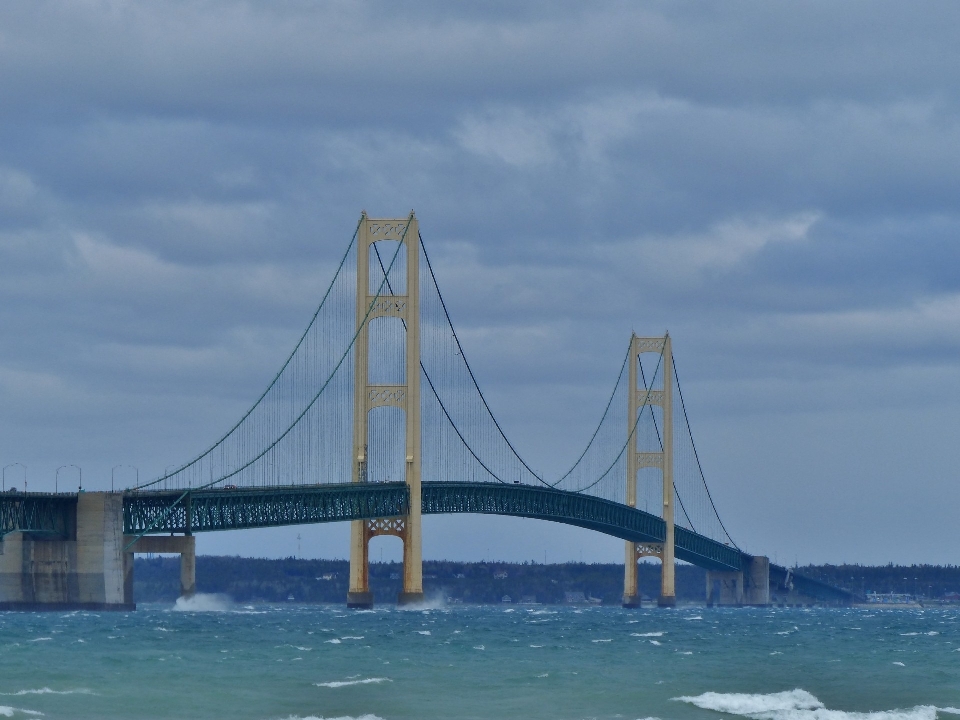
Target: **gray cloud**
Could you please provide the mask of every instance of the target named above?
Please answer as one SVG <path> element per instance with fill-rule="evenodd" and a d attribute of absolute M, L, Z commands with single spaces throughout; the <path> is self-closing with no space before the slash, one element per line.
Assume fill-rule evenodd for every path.
<path fill-rule="evenodd" d="M 0 7 L 0 398 L 0 459 L 27 462 L 37 487 L 51 486 L 55 468 L 66 461 L 82 464 L 92 486 L 105 487 L 112 465 L 128 461 L 150 475 L 197 452 L 231 424 L 270 379 L 312 312 L 364 207 L 374 215 L 402 215 L 414 208 L 469 356 L 504 423 L 538 467 L 562 466 L 598 419 L 631 330 L 650 335 L 670 328 L 707 475 L 729 528 L 749 549 L 793 560 L 950 561 L 947 509 L 959 500 L 955 479 L 960 295 L 957 188 L 960 162 L 955 4 L 817 3 L 784 6 L 756 3 L 491 4 L 463 7 L 439 3 L 42 3 Z M 471 558 L 491 528 L 504 528 L 503 557 L 540 557 L 542 546 L 616 561 L 620 545 L 588 534 L 483 518 L 463 541 L 438 519 L 438 546 Z M 290 553 L 279 531 L 243 541 L 250 552 Z M 324 554 L 347 552 L 335 530 L 313 529 Z M 893 522 L 910 529 L 908 541 L 879 531 Z M 235 540 L 208 538 L 208 549 L 234 547 Z"/>

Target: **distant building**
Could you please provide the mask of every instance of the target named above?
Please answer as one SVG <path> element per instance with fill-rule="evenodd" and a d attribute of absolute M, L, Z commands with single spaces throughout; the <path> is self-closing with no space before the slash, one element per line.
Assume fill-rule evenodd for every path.
<path fill-rule="evenodd" d="M 501 599 L 502 604 L 503 603 L 511 603 L 512 601 L 511 597 L 508 595 L 504 595 Z"/>

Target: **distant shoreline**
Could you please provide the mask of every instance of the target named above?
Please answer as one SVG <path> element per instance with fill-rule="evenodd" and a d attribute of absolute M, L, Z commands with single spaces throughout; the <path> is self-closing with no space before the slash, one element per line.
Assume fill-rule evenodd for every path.
<path fill-rule="evenodd" d="M 424 561 L 424 594 L 448 604 L 575 605 L 620 605 L 623 589 L 623 565 L 613 564 L 559 563 L 555 564 L 482 562 Z M 197 556 L 197 592 L 226 595 L 236 602 L 287 602 L 343 604 L 346 597 L 349 567 L 346 560 L 267 559 L 219 556 Z M 960 601 L 960 566 L 895 566 L 823 565 L 798 567 L 796 572 L 850 590 L 861 598 L 872 592 L 892 602 L 857 603 L 869 608 L 915 607 Z M 175 601 L 179 593 L 179 560 L 174 556 L 137 557 L 135 563 L 134 602 Z M 370 563 L 370 581 L 376 604 L 394 604 L 401 587 L 401 565 L 397 563 Z M 705 603 L 705 571 L 692 565 L 678 564 L 676 576 L 677 600 L 688 605 Z M 642 562 L 639 567 L 639 589 L 651 603 L 659 591 L 660 565 Z"/>

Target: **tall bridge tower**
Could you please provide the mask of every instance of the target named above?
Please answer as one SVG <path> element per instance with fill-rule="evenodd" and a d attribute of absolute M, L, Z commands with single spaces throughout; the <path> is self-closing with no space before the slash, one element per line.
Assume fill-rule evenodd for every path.
<path fill-rule="evenodd" d="M 351 521 L 350 582 L 347 601 L 348 608 L 368 608 L 373 606 L 373 595 L 369 587 L 369 540 L 380 535 L 397 535 L 403 542 L 403 589 L 398 598 L 400 604 L 422 602 L 421 471 L 420 323 L 419 300 L 419 234 L 416 216 L 412 212 L 407 219 L 372 219 L 362 214 L 357 240 L 357 295 L 356 308 L 358 333 L 355 348 L 354 427 L 353 431 L 354 483 L 368 482 L 369 413 L 375 408 L 385 406 L 400 408 L 405 415 L 405 448 L 404 479 L 409 489 L 409 507 L 405 516 Z M 370 323 L 377 318 L 393 318 L 405 328 L 405 383 L 397 385 L 370 384 Z M 371 262 L 371 245 L 381 241 L 393 241 L 401 243 L 397 258 L 404 254 L 406 274 L 403 294 L 394 294 L 386 282 L 379 288 L 370 288 Z"/>
<path fill-rule="evenodd" d="M 637 507 L 637 477 L 640 469 L 650 467 L 660 469 L 662 477 L 662 515 L 665 525 L 665 538 L 663 543 L 638 543 L 626 541 L 623 607 L 637 607 L 640 603 L 637 582 L 637 562 L 641 557 L 652 556 L 661 559 L 661 587 L 658 606 L 675 606 L 675 567 L 673 417 L 673 364 L 671 339 L 668 333 L 663 337 L 640 337 L 632 335 L 629 355 L 628 396 L 628 448 L 626 460 L 626 498 L 628 506 Z M 640 413 L 646 406 L 658 406 L 662 409 L 661 452 L 639 452 L 636 430 Z M 643 353 L 656 353 L 661 355 L 663 388 L 659 390 L 643 387 L 638 384 L 639 355 Z"/>

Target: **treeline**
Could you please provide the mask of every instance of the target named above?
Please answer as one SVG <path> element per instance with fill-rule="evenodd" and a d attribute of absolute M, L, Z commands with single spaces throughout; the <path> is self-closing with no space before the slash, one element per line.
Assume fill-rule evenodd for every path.
<path fill-rule="evenodd" d="M 837 565 L 803 566 L 796 569 L 798 573 L 850 590 L 859 596 L 872 592 L 884 594 L 889 593 L 908 595 L 920 599 L 937 599 L 960 593 L 960 566 L 917 565 L 901 566 L 891 564 L 885 566 Z"/>
<path fill-rule="evenodd" d="M 449 602 L 478 603 L 523 602 L 550 604 L 598 600 L 605 604 L 620 604 L 623 590 L 623 566 L 619 564 L 557 564 L 424 561 L 424 590 L 428 598 L 440 598 Z M 224 594 L 238 602 L 283 602 L 292 597 L 294 601 L 310 603 L 345 603 L 349 579 L 348 561 L 198 556 L 196 571 L 198 592 Z M 935 599 L 960 592 L 960 566 L 899 566 L 824 565 L 797 567 L 796 572 L 849 590 L 862 597 L 868 592 L 905 594 L 922 599 Z M 174 601 L 179 593 L 179 559 L 174 556 L 135 559 L 134 597 L 137 602 Z M 402 566 L 398 563 L 371 563 L 370 584 L 377 603 L 394 603 L 402 585 Z M 702 602 L 705 598 L 705 571 L 683 563 L 676 568 L 676 591 L 678 600 Z M 642 596 L 655 599 L 659 595 L 660 567 L 652 562 L 639 564 L 639 586 Z"/>
<path fill-rule="evenodd" d="M 500 603 L 506 595 L 511 603 L 524 601 L 551 604 L 567 602 L 589 602 L 591 597 L 605 604 L 620 604 L 623 591 L 623 566 L 614 564 L 556 564 L 424 561 L 424 589 L 426 597 L 466 603 Z M 349 562 L 336 560 L 268 559 L 198 555 L 196 565 L 197 592 L 226 594 L 236 602 L 283 602 L 292 597 L 296 602 L 317 603 L 345 603 L 349 580 Z M 175 601 L 179 592 L 179 559 L 173 555 L 151 558 L 136 557 L 135 562 L 134 598 L 136 602 Z M 402 587 L 402 565 L 398 563 L 370 563 L 370 584 L 376 603 L 394 603 Z M 676 591 L 679 600 L 703 600 L 705 593 L 705 575 L 702 569 L 692 566 L 677 566 Z M 642 595 L 653 599 L 659 595 L 660 565 L 641 563 L 639 569 L 639 588 Z"/>

